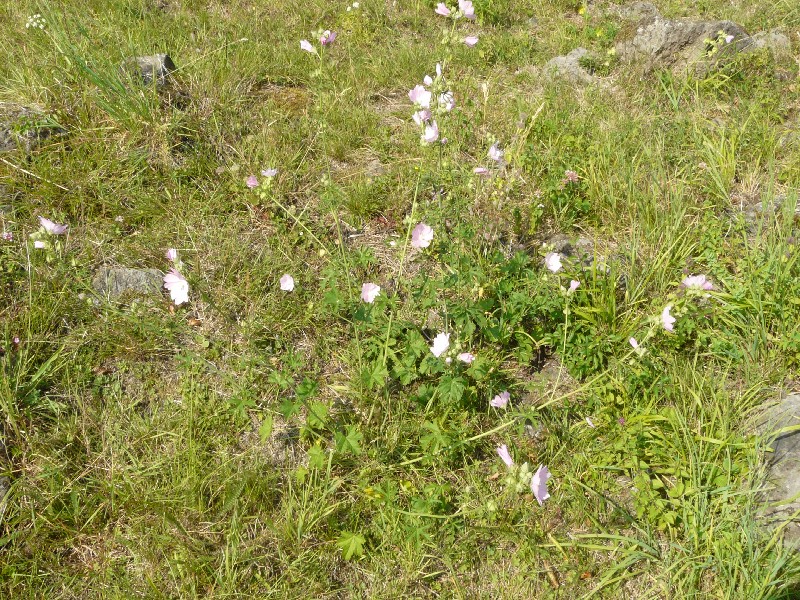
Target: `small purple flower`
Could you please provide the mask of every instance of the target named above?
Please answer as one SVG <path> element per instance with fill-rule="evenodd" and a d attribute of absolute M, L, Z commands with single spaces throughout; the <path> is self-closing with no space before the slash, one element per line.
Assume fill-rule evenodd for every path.
<path fill-rule="evenodd" d="M 468 352 L 464 352 L 457 355 L 457 359 L 462 362 L 466 364 L 470 364 L 475 360 L 475 356 L 472 354 Z"/>
<path fill-rule="evenodd" d="M 569 288 L 569 292 L 575 292 L 580 285 L 580 282 L 576 280 L 571 280 Z"/>
<path fill-rule="evenodd" d="M 496 408 L 505 408 L 510 400 L 510 392 L 504 391 L 494 397 L 490 402 L 490 406 Z"/>
<path fill-rule="evenodd" d="M 499 164 L 502 163 L 504 157 L 504 153 L 499 147 L 499 145 L 496 141 L 490 148 L 488 152 L 488 157 L 495 162 Z"/>
<path fill-rule="evenodd" d="M 726 43 L 729 44 L 733 41 L 735 36 L 730 34 L 728 35 L 726 35 L 725 38 L 724 37 Z"/>
<path fill-rule="evenodd" d="M 426 224 L 421 222 L 412 231 L 411 246 L 416 249 L 420 249 L 428 247 L 432 242 L 434 235 L 434 230 Z"/>
<path fill-rule="evenodd" d="M 690 276 L 683 279 L 682 284 L 684 287 L 692 289 L 700 289 L 708 291 L 713 289 L 713 283 L 708 280 L 706 276 L 701 274 L 702 275 Z"/>
<path fill-rule="evenodd" d="M 450 16 L 451 12 L 451 11 L 443 2 L 439 2 L 435 10 L 435 13 L 446 17 Z"/>
<path fill-rule="evenodd" d="M 366 303 L 372 304 L 380 293 L 381 287 L 373 283 L 368 282 L 362 285 L 361 299 Z"/>
<path fill-rule="evenodd" d="M 543 504 L 544 500 L 548 499 L 550 495 L 547 489 L 547 483 L 551 476 L 551 474 L 546 466 L 541 466 L 541 464 L 531 480 L 531 489 L 536 499 L 540 506 Z"/>
<path fill-rule="evenodd" d="M 566 185 L 567 184 L 573 184 L 578 183 L 579 179 L 579 175 L 573 170 L 566 170 L 564 174 L 564 178 L 562 180 L 562 184 Z"/>
<path fill-rule="evenodd" d="M 454 94 L 450 91 L 444 93 L 439 95 L 438 101 L 439 107 L 443 109 L 448 112 L 452 111 L 455 106 Z"/>
<path fill-rule="evenodd" d="M 300 43 L 300 48 L 305 51 L 313 54 L 317 54 L 317 51 L 313 46 L 308 40 L 301 40 Z"/>
<path fill-rule="evenodd" d="M 45 230 L 48 234 L 55 235 L 60 235 L 65 234 L 69 226 L 65 224 L 57 224 L 50 220 L 41 216 L 38 216 L 41 225 Z"/>
<path fill-rule="evenodd" d="M 504 444 L 499 446 L 496 450 L 499 456 L 503 461 L 507 467 L 511 468 L 514 464 L 513 458 L 511 456 L 506 445 Z"/>
<path fill-rule="evenodd" d="M 665 330 L 672 332 L 674 330 L 673 327 L 676 320 L 670 313 L 672 306 L 671 304 L 666 306 L 662 312 L 661 317 L 662 324 Z"/>
<path fill-rule="evenodd" d="M 466 46 L 471 48 L 473 47 L 478 43 L 479 39 L 477 36 L 468 36 L 463 39 L 463 41 Z"/>
<path fill-rule="evenodd" d="M 416 85 L 413 89 L 409 91 L 409 98 L 411 102 L 423 108 L 429 108 L 432 94 L 421 85 Z"/>
<path fill-rule="evenodd" d="M 333 33 L 329 30 L 325 30 L 323 34 L 320 38 L 320 42 L 322 46 L 325 46 L 331 44 L 335 41 L 337 35 L 335 31 Z"/>
<path fill-rule="evenodd" d="M 0 237 L 2 240 L 10 242 L 13 241 L 13 233 L 11 232 L 3 232 L 1 236 Z"/>
<path fill-rule="evenodd" d="M 432 117 L 430 110 L 426 109 L 421 110 L 417 111 L 411 117 L 418 126 L 422 126 Z"/>
<path fill-rule="evenodd" d="M 246 180 L 246 184 L 248 188 L 252 189 L 257 188 L 259 184 L 258 180 L 255 175 L 250 175 Z"/>
<path fill-rule="evenodd" d="M 265 177 L 271 178 L 276 176 L 278 172 L 278 168 L 269 168 L 261 171 L 261 175 Z"/>
<path fill-rule="evenodd" d="M 166 259 L 173 263 L 177 260 L 178 256 L 178 251 L 174 248 L 170 248 L 166 251 L 165 255 Z"/>
<path fill-rule="evenodd" d="M 471 0 L 459 0 L 458 3 L 460 12 L 464 15 L 463 16 L 469 19 L 474 19 L 475 15 L 474 8 Z"/>
<path fill-rule="evenodd" d="M 282 291 L 291 292 L 294 290 L 295 284 L 293 277 L 287 273 L 282 276 L 279 281 L 280 285 L 280 288 Z"/>
<path fill-rule="evenodd" d="M 430 144 L 436 141 L 439 137 L 439 131 L 437 122 L 434 120 L 433 122 L 425 126 L 424 132 L 421 136 L 421 141 L 425 144 Z"/>
<path fill-rule="evenodd" d="M 489 169 L 485 167 L 476 167 L 473 169 L 473 173 L 480 176 L 485 177 L 489 175 L 490 173 Z"/>

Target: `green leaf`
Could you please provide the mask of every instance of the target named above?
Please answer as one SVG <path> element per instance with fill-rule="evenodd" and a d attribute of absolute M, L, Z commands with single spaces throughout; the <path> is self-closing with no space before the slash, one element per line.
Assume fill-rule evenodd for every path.
<path fill-rule="evenodd" d="M 326 461 L 326 453 L 319 444 L 315 444 L 310 447 L 307 453 L 308 455 L 308 467 L 314 469 L 321 469 L 325 467 Z"/>
<path fill-rule="evenodd" d="M 355 425 L 347 426 L 347 430 L 346 434 L 340 431 L 335 432 L 336 447 L 338 452 L 343 453 L 348 452 L 357 456 L 361 454 L 361 450 L 360 443 L 363 439 L 363 435 L 358 430 Z"/>
<path fill-rule="evenodd" d="M 345 560 L 350 560 L 354 557 L 359 557 L 363 555 L 363 547 L 366 541 L 364 537 L 359 534 L 348 532 L 342 532 L 337 541 L 336 544 L 342 551 L 342 555 Z"/>
<path fill-rule="evenodd" d="M 263 420 L 259 428 L 259 435 L 262 444 L 271 436 L 273 428 L 273 419 L 272 415 L 267 415 Z"/>

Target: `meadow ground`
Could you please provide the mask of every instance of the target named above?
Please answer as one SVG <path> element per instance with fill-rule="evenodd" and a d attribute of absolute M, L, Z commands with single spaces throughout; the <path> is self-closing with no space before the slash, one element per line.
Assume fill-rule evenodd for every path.
<path fill-rule="evenodd" d="M 438 14 L 430 0 L 229 0 L 123 0 L 49 3 L 21 0 L 0 5 L 0 118 L 10 119 L 9 140 L 30 140 L 0 155 L 0 598 L 29 598 L 797 598 L 800 558 L 762 518 L 765 440 L 752 423 L 764 405 L 797 388 L 800 357 L 800 274 L 797 205 L 800 176 L 800 7 L 791 0 L 659 1 L 664 16 L 730 20 L 751 32 L 780 28 L 793 45 L 787 54 L 744 52 L 702 74 L 624 64 L 612 49 L 631 28 L 608 1 L 474 0 L 475 19 Z M 112 297 L 98 291 L 97 272 L 104 267 L 127 267 L 150 281 L 175 267 L 171 287 Z M 177 67 L 167 85 L 143 85 L 119 70 L 123 59 L 167 51 Z M 542 65 L 583 45 L 590 51 L 588 85 L 548 76 Z M 65 233 L 45 229 L 37 217 L 68 225 Z"/>

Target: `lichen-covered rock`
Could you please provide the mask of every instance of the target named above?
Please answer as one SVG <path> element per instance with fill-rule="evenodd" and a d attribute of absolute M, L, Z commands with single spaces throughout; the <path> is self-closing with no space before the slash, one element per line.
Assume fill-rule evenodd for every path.
<path fill-rule="evenodd" d="M 777 31 L 771 31 L 769 32 L 760 32 L 753 35 L 751 39 L 753 50 L 768 49 L 776 59 L 787 57 L 792 57 L 791 40 L 785 35 Z"/>
<path fill-rule="evenodd" d="M 130 75 L 134 78 L 139 80 L 145 85 L 149 86 L 155 81 L 157 86 L 162 86 L 170 80 L 171 74 L 176 68 L 174 63 L 168 54 L 157 54 L 150 56 L 133 57 L 125 60 L 122 65 L 122 70 Z"/>
<path fill-rule="evenodd" d="M 544 67 L 545 72 L 548 76 L 562 79 L 571 83 L 581 84 L 585 85 L 593 82 L 595 78 L 589 71 L 580 64 L 581 59 L 589 56 L 589 52 L 586 48 L 580 47 L 563 56 L 559 56 L 552 59 L 547 62 Z"/>
<path fill-rule="evenodd" d="M 64 129 L 57 124 L 52 118 L 48 116 L 42 108 L 34 106 L 22 106 L 6 103 L 0 103 L 0 152 L 8 151 L 21 148 L 28 152 L 33 151 L 40 142 L 54 135 L 64 133 Z"/>
<path fill-rule="evenodd" d="M 769 484 L 764 497 L 767 504 L 765 512 L 769 520 L 777 524 L 785 520 L 800 509 L 800 444 L 800 430 L 790 430 L 800 426 L 800 394 L 791 394 L 780 400 L 776 406 L 769 410 L 762 426 L 763 434 L 775 436 L 771 444 L 772 452 L 768 459 L 769 473 Z M 796 519 L 784 528 L 786 542 L 800 546 L 800 522 Z"/>
<path fill-rule="evenodd" d="M 121 267 L 101 267 L 93 278 L 93 288 L 101 295 L 112 298 L 117 298 L 128 293 L 139 295 L 160 295 L 163 282 L 163 275 L 158 269 L 137 269 Z"/>
<path fill-rule="evenodd" d="M 623 37 L 615 46 L 618 55 L 623 62 L 644 61 L 650 68 L 669 68 L 674 72 L 693 73 L 699 75 L 705 74 L 729 60 L 737 53 L 753 45 L 752 38 L 738 25 L 730 21 L 708 21 L 670 20 L 657 15 L 641 20 L 631 35 Z"/>

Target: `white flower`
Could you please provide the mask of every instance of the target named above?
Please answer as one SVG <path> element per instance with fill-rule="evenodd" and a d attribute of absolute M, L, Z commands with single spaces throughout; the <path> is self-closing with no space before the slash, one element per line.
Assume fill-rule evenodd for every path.
<path fill-rule="evenodd" d="M 380 293 L 381 287 L 373 283 L 368 283 L 362 284 L 361 300 L 369 304 L 373 303 Z"/>
<path fill-rule="evenodd" d="M 449 339 L 450 335 L 442 332 L 437 335 L 433 340 L 433 344 L 430 348 L 433 355 L 438 358 L 449 348 Z"/>
<path fill-rule="evenodd" d="M 280 279 L 280 289 L 283 291 L 290 292 L 294 290 L 295 284 L 293 277 L 288 273 L 283 275 Z"/>
<path fill-rule="evenodd" d="M 559 253 L 551 252 L 545 256 L 545 265 L 547 269 L 554 273 L 558 272 L 562 267 L 561 257 Z"/>
<path fill-rule="evenodd" d="M 164 277 L 164 286 L 170 293 L 170 297 L 177 307 L 178 306 L 189 301 L 188 300 L 189 284 L 182 274 L 173 268 Z"/>

